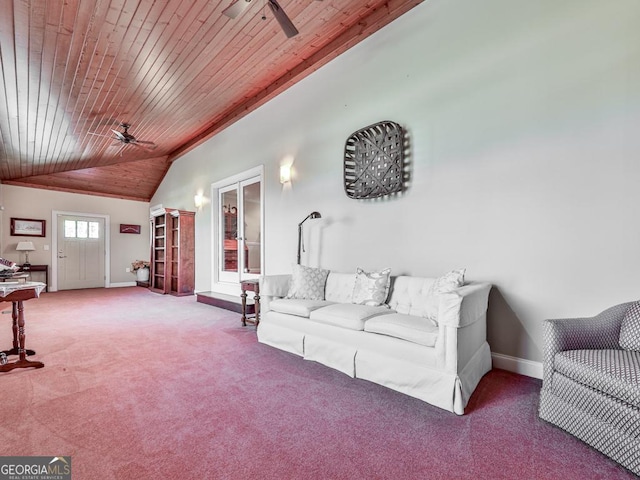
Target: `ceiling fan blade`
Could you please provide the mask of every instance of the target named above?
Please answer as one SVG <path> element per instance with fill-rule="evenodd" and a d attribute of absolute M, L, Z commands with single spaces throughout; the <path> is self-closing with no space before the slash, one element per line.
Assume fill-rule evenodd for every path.
<path fill-rule="evenodd" d="M 248 7 L 252 0 L 237 0 L 225 9 L 222 13 L 230 18 L 234 19 Z"/>
<path fill-rule="evenodd" d="M 134 142 L 132 142 L 132 144 L 140 146 L 145 149 L 150 151 L 155 149 L 157 146 L 154 142 L 137 140 Z"/>
<path fill-rule="evenodd" d="M 112 129 L 110 130 L 116 135 L 117 139 L 123 142 L 126 142 L 126 137 L 120 132 L 116 130 Z"/>
<path fill-rule="evenodd" d="M 90 135 L 98 136 L 102 137 L 109 138 L 113 139 L 113 137 L 109 135 L 100 134 L 91 132 L 86 132 Z"/>
<path fill-rule="evenodd" d="M 268 0 L 268 4 L 274 15 L 274 16 L 280 25 L 286 36 L 290 38 L 298 34 L 298 31 L 284 11 L 280 6 L 276 0 Z"/>
<path fill-rule="evenodd" d="M 132 142 L 128 144 L 142 149 L 150 152 L 155 148 L 155 144 L 153 147 L 139 144 L 142 142 L 136 142 Z"/>

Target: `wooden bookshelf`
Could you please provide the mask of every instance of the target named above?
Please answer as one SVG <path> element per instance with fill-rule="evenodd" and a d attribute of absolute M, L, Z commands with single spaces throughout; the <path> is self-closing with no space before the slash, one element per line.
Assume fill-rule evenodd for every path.
<path fill-rule="evenodd" d="M 160 213 L 151 218 L 153 235 L 151 250 L 151 256 L 150 289 L 155 292 L 165 294 L 169 293 L 175 295 L 190 295 L 194 294 L 195 272 L 195 260 L 194 256 L 195 240 L 194 234 L 195 220 L 195 213 L 187 211 L 166 208 Z"/>

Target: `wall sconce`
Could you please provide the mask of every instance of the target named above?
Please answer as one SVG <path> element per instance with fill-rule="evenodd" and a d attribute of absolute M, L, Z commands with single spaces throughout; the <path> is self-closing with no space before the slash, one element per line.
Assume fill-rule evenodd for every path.
<path fill-rule="evenodd" d="M 194 196 L 194 202 L 195 208 L 199 209 L 203 206 L 204 202 L 204 198 L 202 194 L 200 193 L 199 193 Z"/>
<path fill-rule="evenodd" d="M 280 184 L 284 184 L 291 181 L 291 165 L 281 165 L 280 168 Z"/>

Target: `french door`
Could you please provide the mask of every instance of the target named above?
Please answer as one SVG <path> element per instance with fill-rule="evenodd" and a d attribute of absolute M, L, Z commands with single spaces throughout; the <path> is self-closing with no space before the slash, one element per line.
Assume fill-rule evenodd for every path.
<path fill-rule="evenodd" d="M 251 278 L 257 278 L 263 270 L 263 228 L 261 176 L 258 175 L 228 184 L 218 188 L 218 228 L 217 243 L 218 247 L 217 258 L 218 270 L 217 274 L 219 282 L 232 283 L 238 283 L 243 280 Z"/>

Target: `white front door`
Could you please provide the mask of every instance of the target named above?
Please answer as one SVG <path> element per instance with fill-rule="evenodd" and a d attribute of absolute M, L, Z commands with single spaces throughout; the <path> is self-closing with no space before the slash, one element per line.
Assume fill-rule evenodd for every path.
<path fill-rule="evenodd" d="M 105 287 L 105 222 L 104 218 L 73 215 L 57 215 L 57 280 L 58 290 Z"/>

